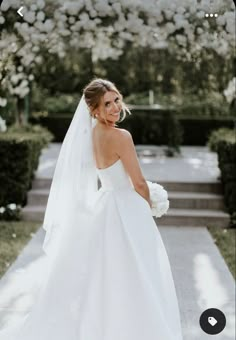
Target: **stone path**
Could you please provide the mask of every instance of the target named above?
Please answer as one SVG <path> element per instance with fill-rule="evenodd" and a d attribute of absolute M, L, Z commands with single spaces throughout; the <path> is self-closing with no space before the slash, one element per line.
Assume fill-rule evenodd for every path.
<path fill-rule="evenodd" d="M 180 226 L 167 226 L 158 225 L 162 237 L 169 257 L 179 302 L 184 340 L 206 340 L 215 338 L 219 340 L 235 340 L 235 281 L 206 227 Z M 0 282 L 0 328 L 12 323 L 29 311 L 37 294 L 37 290 L 40 283 L 34 281 L 35 274 L 44 267 L 46 258 L 41 248 L 44 237 L 44 231 L 41 227 Z M 178 170 L 180 180 L 192 181 L 194 177 L 203 182 L 215 181 L 219 173 L 217 166 L 215 155 L 207 152 L 205 148 L 194 148 L 188 147 L 183 150 L 185 154 L 185 173 L 181 167 L 181 157 L 177 158 L 174 166 L 172 159 L 164 159 L 162 155 L 163 149 L 159 147 L 157 159 L 151 164 L 146 157 L 142 159 L 141 164 L 145 174 L 150 180 L 152 174 L 165 180 L 168 175 L 168 181 L 176 181 L 177 174 L 173 172 L 173 167 Z M 218 308 L 226 315 L 226 327 L 222 332 L 214 337 L 203 332 L 199 324 L 199 319 L 202 312 L 209 308 Z M 58 145 L 53 145 L 50 150 L 51 156 L 46 152 L 42 155 L 39 167 L 36 176 L 45 177 L 52 176 L 55 165 L 55 152 L 58 152 Z M 136 151 L 140 152 L 144 149 L 138 146 Z M 162 159 L 162 164 L 157 160 Z M 162 166 L 166 167 L 164 171 Z"/>
<path fill-rule="evenodd" d="M 148 145 L 149 146 L 137 145 L 136 146 L 137 153 L 140 158 L 140 163 L 144 173 L 145 177 L 151 180 L 169 181 L 199 182 L 211 182 L 215 183 L 220 173 L 217 164 L 217 157 L 216 153 L 209 152 L 207 147 L 195 147 L 189 146 L 181 147 L 181 155 L 173 157 L 166 157 L 164 153 L 165 147 Z M 51 143 L 49 149 L 45 149 L 41 155 L 40 162 L 36 175 L 37 178 L 52 178 L 61 145 L 60 143 Z"/>

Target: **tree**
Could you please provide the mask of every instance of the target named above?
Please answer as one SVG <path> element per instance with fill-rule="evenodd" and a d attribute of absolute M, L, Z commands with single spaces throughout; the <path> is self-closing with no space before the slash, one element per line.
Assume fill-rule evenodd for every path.
<path fill-rule="evenodd" d="M 36 67 L 47 62 L 47 55 L 55 55 L 62 59 L 66 58 L 71 52 L 88 50 L 92 63 L 109 58 L 116 59 L 122 55 L 127 45 L 137 48 L 146 48 L 156 50 L 166 50 L 180 60 L 193 61 L 199 67 L 206 50 L 211 51 L 226 59 L 232 58 L 234 46 L 234 5 L 231 0 L 227 0 L 223 3 L 211 0 L 172 0 L 145 0 L 123 0 L 118 2 L 114 0 L 69 0 L 65 1 L 37 0 L 33 3 L 29 0 L 24 1 L 23 19 L 15 22 L 15 12 L 21 5 L 21 0 L 11 0 L 2 3 L 0 18 L 1 33 L 0 52 L 2 61 L 0 65 L 1 99 L 6 99 L 8 94 L 16 98 L 19 110 L 21 100 L 30 93 L 30 84 L 34 79 Z M 210 11 L 218 16 L 208 17 L 204 16 Z M 19 124 L 23 121 L 19 119 Z"/>

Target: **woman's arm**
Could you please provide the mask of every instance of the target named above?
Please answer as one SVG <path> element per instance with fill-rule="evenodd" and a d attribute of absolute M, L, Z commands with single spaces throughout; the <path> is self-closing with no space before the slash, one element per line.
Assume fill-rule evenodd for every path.
<path fill-rule="evenodd" d="M 132 136 L 127 130 L 123 129 L 118 129 L 115 131 L 114 142 L 115 150 L 118 156 L 120 157 L 125 169 L 129 175 L 132 181 L 135 190 L 145 199 L 146 199 L 150 206 L 151 207 L 150 195 L 148 186 L 144 177 L 141 170 L 133 141 Z"/>

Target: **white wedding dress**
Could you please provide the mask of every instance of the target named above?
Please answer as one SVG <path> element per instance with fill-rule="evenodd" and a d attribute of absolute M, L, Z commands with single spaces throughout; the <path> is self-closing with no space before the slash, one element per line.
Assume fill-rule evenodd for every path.
<path fill-rule="evenodd" d="M 97 173 L 101 182 L 101 186 L 96 195 L 93 212 L 80 229 L 76 228 L 76 221 L 72 222 L 63 236 L 47 277 L 31 311 L 19 324 L 0 332 L 0 340 L 183 340 L 177 298 L 169 261 L 160 233 L 153 219 L 149 205 L 146 200 L 135 191 L 120 159 L 112 165 L 104 169 L 97 169 Z"/>

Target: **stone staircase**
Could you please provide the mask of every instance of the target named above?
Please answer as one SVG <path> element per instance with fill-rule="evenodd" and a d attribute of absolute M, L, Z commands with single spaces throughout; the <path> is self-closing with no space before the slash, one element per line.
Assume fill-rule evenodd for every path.
<path fill-rule="evenodd" d="M 168 192 L 170 203 L 170 207 L 167 214 L 155 220 L 158 225 L 183 226 L 210 226 L 227 228 L 229 223 L 229 216 L 225 210 L 222 193 L 221 192 L 222 188 L 220 182 L 161 182 L 157 182 L 163 186 Z M 43 220 L 51 183 L 51 178 L 36 178 L 33 183 L 32 190 L 28 192 L 28 202 L 27 206 L 23 208 L 23 219 L 28 220 L 43 221 Z"/>
<path fill-rule="evenodd" d="M 176 183 L 172 182 L 163 182 L 161 183 L 168 192 L 170 204 L 170 207 L 168 213 L 157 220 L 157 223 L 161 225 L 202 226 L 210 226 L 226 228 L 229 224 L 229 215 L 225 209 L 222 193 L 222 188 L 220 182 L 180 182 Z"/>

